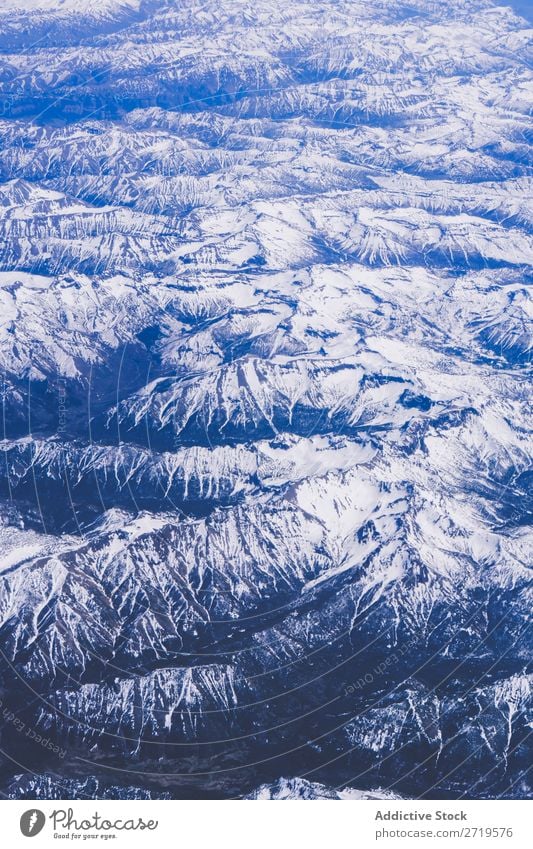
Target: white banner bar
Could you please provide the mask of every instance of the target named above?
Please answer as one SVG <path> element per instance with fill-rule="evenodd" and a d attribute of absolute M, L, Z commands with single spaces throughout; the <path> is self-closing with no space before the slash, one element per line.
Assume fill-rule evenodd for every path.
<path fill-rule="evenodd" d="M 225 801 L 43 801 L 1 801 L 2 845 L 9 849 L 16 847 L 46 847 L 68 845 L 127 847 L 175 847 L 179 849 L 276 849 L 341 847 L 347 849 L 408 847 L 412 849 L 431 847 L 501 847 L 505 849 L 525 849 L 532 846 L 532 802 L 524 801 L 355 801 L 318 801 L 306 804 L 295 801 L 278 804 L 262 801 L 244 803 Z"/>

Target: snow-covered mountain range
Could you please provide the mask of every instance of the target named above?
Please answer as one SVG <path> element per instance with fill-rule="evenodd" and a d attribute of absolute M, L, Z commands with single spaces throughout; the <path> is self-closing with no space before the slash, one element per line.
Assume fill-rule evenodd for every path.
<path fill-rule="evenodd" d="M 10 798 L 521 798 L 529 795 L 531 751 L 531 393 L 533 213 L 531 27 L 519 12 L 487 0 L 206 0 L 7 0 L 0 8 L 0 359 L 2 371 L 2 459 L 0 470 L 0 793 Z"/>

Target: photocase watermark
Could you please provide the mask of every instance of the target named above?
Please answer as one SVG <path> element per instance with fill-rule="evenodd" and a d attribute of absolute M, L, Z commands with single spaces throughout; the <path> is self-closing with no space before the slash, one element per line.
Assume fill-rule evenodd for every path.
<path fill-rule="evenodd" d="M 66 750 L 60 747 L 47 737 L 43 735 L 25 722 L 10 709 L 2 705 L 0 700 L 1 715 L 4 721 L 12 726 L 18 732 L 23 735 L 31 741 L 41 746 L 56 755 L 62 759 L 66 756 Z"/>
<path fill-rule="evenodd" d="M 58 407 L 58 423 L 57 432 L 62 433 L 66 431 L 67 411 L 67 405 L 66 400 L 67 394 L 66 389 L 67 383 L 64 378 L 58 378 L 57 383 Z"/>
<path fill-rule="evenodd" d="M 407 654 L 417 645 L 417 641 L 412 641 L 399 646 L 373 667 L 367 671 L 354 682 L 344 684 L 344 695 L 346 696 L 371 685 L 380 677 L 393 668 L 400 661 L 403 656 Z"/>

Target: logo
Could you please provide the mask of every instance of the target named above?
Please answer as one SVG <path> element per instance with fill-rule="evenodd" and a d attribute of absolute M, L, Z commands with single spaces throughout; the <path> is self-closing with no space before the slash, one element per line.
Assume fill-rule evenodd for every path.
<path fill-rule="evenodd" d="M 74 809 L 56 809 L 50 815 L 55 837 L 70 837 L 70 833 L 75 834 L 79 832 L 106 832 L 147 830 L 152 831 L 158 828 L 158 820 L 145 820 L 141 817 L 111 820 L 103 817 L 97 811 L 89 818 L 77 820 L 74 815 Z M 65 830 L 66 834 L 57 833 L 60 829 Z M 91 838 L 98 835 L 90 833 Z"/>
<path fill-rule="evenodd" d="M 33 837 L 40 833 L 45 824 L 46 818 L 44 813 L 37 809 L 32 809 L 23 813 L 20 819 L 20 829 L 23 835 L 27 837 Z"/>

